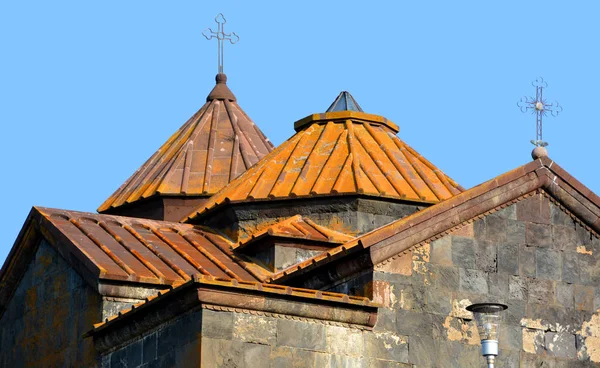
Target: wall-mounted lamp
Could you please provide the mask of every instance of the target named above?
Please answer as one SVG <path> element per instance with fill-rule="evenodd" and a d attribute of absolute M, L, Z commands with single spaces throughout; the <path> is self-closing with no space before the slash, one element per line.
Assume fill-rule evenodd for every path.
<path fill-rule="evenodd" d="M 498 346 L 498 338 L 500 319 L 500 313 L 508 308 L 506 305 L 495 303 L 479 303 L 470 305 L 466 309 L 473 313 L 478 329 L 482 346 L 482 355 L 486 358 L 487 362 L 488 368 L 494 368 L 495 359 L 498 355 L 499 351 Z"/>

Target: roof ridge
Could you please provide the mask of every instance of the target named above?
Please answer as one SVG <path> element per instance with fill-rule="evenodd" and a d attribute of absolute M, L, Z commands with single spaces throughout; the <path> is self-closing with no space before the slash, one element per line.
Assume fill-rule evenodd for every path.
<path fill-rule="evenodd" d="M 579 208 L 579 214 L 567 207 L 571 211 L 582 220 L 586 220 L 594 231 L 600 233 L 600 198 L 550 159 L 537 159 L 484 182 L 451 198 L 364 234 L 328 251 L 274 274 L 269 280 L 281 282 L 300 272 L 303 274 L 309 270 L 334 260 L 358 250 L 368 248 L 381 242 L 441 216 L 452 210 L 457 213 L 452 216 L 446 216 L 446 220 L 451 222 L 450 229 L 474 217 L 462 219 L 457 223 L 459 215 L 466 216 L 472 208 L 476 208 L 480 212 L 485 212 L 479 204 L 460 210 L 459 206 L 487 195 L 493 191 L 502 188 L 508 188 L 506 193 L 502 192 L 505 201 L 510 202 L 512 197 L 519 198 L 539 189 L 550 192 L 554 197 L 562 197 L 558 187 L 565 191 L 572 188 L 596 207 L 594 218 L 589 214 L 582 213 L 583 210 L 592 211 L 585 205 Z M 375 264 L 387 257 L 390 252 L 382 252 L 379 248 L 377 257 L 371 261 Z M 491 210 L 502 206 L 507 202 L 498 204 L 490 199 L 486 199 L 483 203 L 490 203 Z M 440 231 L 440 225 L 428 227 L 429 231 Z M 566 201 L 567 204 L 575 205 L 573 201 Z M 519 185 L 514 184 L 520 180 Z"/>

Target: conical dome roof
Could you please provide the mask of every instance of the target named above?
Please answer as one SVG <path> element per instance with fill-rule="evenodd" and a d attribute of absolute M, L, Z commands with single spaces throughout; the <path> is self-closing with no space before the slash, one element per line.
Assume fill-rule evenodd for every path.
<path fill-rule="evenodd" d="M 311 115 L 295 123 L 296 134 L 265 157 L 261 161 L 191 213 L 187 219 L 193 219 L 224 203 L 307 197 L 357 194 L 392 198 L 425 203 L 436 203 L 461 193 L 464 189 L 395 135 L 400 131 L 395 124 L 383 117 L 347 109 L 358 105 L 351 96 L 343 96 L 346 92 L 338 96 L 332 107 L 342 99 L 353 102 L 347 105 L 346 110 Z"/>
<path fill-rule="evenodd" d="M 158 196 L 209 196 L 217 192 L 273 150 L 273 145 L 236 102 L 236 98 L 227 86 L 225 74 L 217 74 L 216 85 L 210 93 L 204 106 L 196 113 L 114 193 L 98 208 L 98 212 L 112 212 L 119 207 L 136 203 L 147 198 Z"/>

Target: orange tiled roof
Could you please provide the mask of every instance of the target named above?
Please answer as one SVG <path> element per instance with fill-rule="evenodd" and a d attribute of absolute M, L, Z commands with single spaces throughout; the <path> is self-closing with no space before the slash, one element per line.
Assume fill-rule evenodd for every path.
<path fill-rule="evenodd" d="M 337 244 L 341 244 L 353 239 L 353 237 L 327 228 L 319 225 L 313 221 L 300 215 L 296 215 L 272 225 L 260 231 L 255 232 L 249 237 L 241 241 L 237 244 L 236 249 L 243 247 L 253 242 L 258 239 L 268 236 L 288 238 L 299 239 L 306 239 L 318 242 Z"/>
<path fill-rule="evenodd" d="M 101 279 L 122 280 L 155 284 L 174 285 L 190 280 L 192 275 L 199 274 L 241 281 L 255 281 L 263 279 L 264 272 L 234 256 L 230 250 L 232 243 L 221 236 L 195 226 L 177 223 L 133 218 L 36 207 L 36 210 L 50 223 L 45 223 L 48 229 L 54 229 L 54 235 L 66 240 L 61 243 L 71 247 L 71 252 L 77 257 L 95 274 Z"/>
<path fill-rule="evenodd" d="M 257 162 L 274 148 L 272 144 L 239 106 L 234 96 L 225 84 L 227 78 L 220 73 L 217 77 L 217 84 L 208 96 L 206 104 L 195 114 L 145 163 L 115 192 L 98 208 L 98 213 L 104 211 L 156 195 L 207 196 L 215 193 Z"/>
<path fill-rule="evenodd" d="M 296 134 L 277 148 L 258 163 L 208 200 L 203 206 L 189 215 L 188 220 L 224 203 L 325 195 L 360 194 L 388 197 L 421 202 L 434 203 L 447 199 L 465 190 L 395 135 L 399 130 L 397 126 L 383 117 L 356 111 L 340 111 L 312 115 L 295 123 Z"/>

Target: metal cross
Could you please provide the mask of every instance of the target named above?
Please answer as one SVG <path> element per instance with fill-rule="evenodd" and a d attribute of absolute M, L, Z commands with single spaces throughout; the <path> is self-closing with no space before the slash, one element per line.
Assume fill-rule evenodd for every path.
<path fill-rule="evenodd" d="M 546 99 L 543 96 L 543 89 L 549 85 L 540 77 L 531 83 L 536 89 L 536 94 L 535 98 L 526 96 L 522 97 L 518 102 L 517 105 L 523 113 L 531 111 L 531 113 L 536 115 L 536 139 L 531 141 L 533 145 L 544 147 L 548 145 L 548 143 L 543 141 L 542 136 L 542 118 L 549 113 L 556 118 L 563 109 L 556 100 L 554 103 L 548 103 Z"/>
<path fill-rule="evenodd" d="M 224 25 L 226 22 L 226 20 L 221 12 L 215 17 L 215 21 L 218 25 L 218 28 L 216 32 L 209 28 L 205 29 L 202 33 L 207 40 L 212 40 L 210 39 L 216 38 L 218 42 L 218 73 L 223 73 L 223 57 L 224 41 L 227 40 L 232 44 L 236 44 L 239 40 L 239 36 L 235 32 L 227 33 L 224 32 Z"/>

